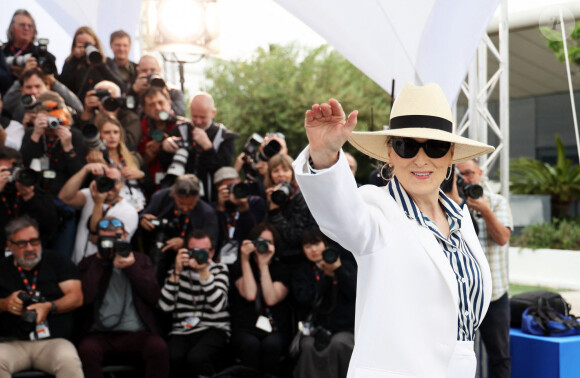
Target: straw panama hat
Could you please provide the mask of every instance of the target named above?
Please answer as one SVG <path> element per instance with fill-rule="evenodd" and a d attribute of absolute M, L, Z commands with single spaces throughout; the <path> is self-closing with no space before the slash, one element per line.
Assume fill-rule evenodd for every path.
<path fill-rule="evenodd" d="M 436 83 L 431 83 L 424 86 L 417 86 L 407 82 L 395 100 L 391 111 L 389 128 L 385 130 L 372 132 L 353 132 L 348 140 L 356 149 L 373 158 L 388 163 L 388 149 L 386 143 L 387 137 L 391 136 L 402 137 L 431 139 L 451 142 L 455 145 L 453 163 L 459 163 L 494 151 L 494 147 L 454 134 L 454 128 L 451 111 L 442 89 Z"/>

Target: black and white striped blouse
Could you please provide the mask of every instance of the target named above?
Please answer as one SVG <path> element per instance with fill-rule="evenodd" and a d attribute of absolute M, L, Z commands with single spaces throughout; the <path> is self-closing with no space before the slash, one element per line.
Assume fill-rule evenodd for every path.
<path fill-rule="evenodd" d="M 209 268 L 211 277 L 206 281 L 201 281 L 198 273 L 191 270 L 185 270 L 181 273 L 178 284 L 170 282 L 167 278 L 161 292 L 161 296 L 158 303 L 163 312 L 173 312 L 172 330 L 170 334 L 182 335 L 197 332 L 211 328 L 221 329 L 230 334 L 230 316 L 228 310 L 229 273 L 226 265 L 212 262 Z M 199 322 L 192 327 L 188 325 L 187 318 L 199 319 Z"/>
<path fill-rule="evenodd" d="M 463 218 L 461 210 L 457 204 L 440 191 L 439 201 L 445 212 L 450 228 L 449 238 L 444 237 L 439 231 L 434 222 L 424 215 L 403 188 L 395 177 L 387 184 L 388 192 L 402 209 L 409 218 L 413 219 L 421 226 L 430 230 L 438 242 L 447 258 L 456 277 L 459 296 L 459 308 L 457 340 L 464 341 L 474 341 L 475 333 L 482 321 L 483 299 L 483 282 L 480 267 L 467 245 L 461 236 L 460 229 Z"/>

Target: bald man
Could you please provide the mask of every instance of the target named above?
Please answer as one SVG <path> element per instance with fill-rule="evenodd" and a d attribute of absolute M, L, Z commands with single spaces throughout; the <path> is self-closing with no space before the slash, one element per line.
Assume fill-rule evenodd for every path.
<path fill-rule="evenodd" d="M 217 112 L 213 98 L 209 93 L 199 91 L 192 99 L 190 103 L 191 123 L 186 133 L 187 139 L 186 144 L 193 147 L 190 151 L 185 171 L 195 174 L 203 184 L 203 198 L 208 202 L 213 202 L 217 196 L 213 184 L 213 175 L 219 168 L 232 165 L 235 151 L 235 140 L 239 135 L 229 130 L 222 124 L 215 123 L 214 118 Z M 166 170 L 178 148 L 178 142 L 183 140 L 183 135 L 178 127 L 170 131 L 170 137 L 163 141 L 160 156 L 163 170 Z"/>
<path fill-rule="evenodd" d="M 141 95 L 152 85 L 151 81 L 152 75 L 162 77 L 162 67 L 158 60 L 154 55 L 147 54 L 142 56 L 136 68 L 137 77 L 131 86 L 128 95 L 133 95 L 136 99 Z M 165 85 L 170 95 L 171 101 L 171 105 L 175 115 L 181 116 L 185 116 L 185 101 L 183 93 L 179 89 L 168 86 L 165 81 Z M 134 110 L 139 114 L 142 112 L 140 107 Z"/>

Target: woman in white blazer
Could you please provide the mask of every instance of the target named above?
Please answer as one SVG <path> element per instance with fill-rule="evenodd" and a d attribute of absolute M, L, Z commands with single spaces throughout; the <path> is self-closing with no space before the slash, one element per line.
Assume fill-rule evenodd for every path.
<path fill-rule="evenodd" d="M 355 132 L 357 111 L 353 111 L 347 118 L 338 101 L 332 99 L 305 112 L 305 129 L 310 143 L 294 163 L 297 179 L 306 201 L 316 220 L 326 235 L 354 253 L 358 266 L 357 296 L 355 326 L 355 347 L 349 367 L 349 377 L 442 377 L 463 378 L 475 376 L 476 361 L 473 349 L 474 335 L 486 312 L 491 294 L 491 279 L 488 266 L 466 208 L 462 210 L 439 190 L 439 185 L 451 172 L 451 164 L 494 151 L 493 147 L 454 135 L 450 108 L 441 89 L 433 83 L 420 88 L 408 83 L 401 91 L 392 108 L 389 129 L 377 132 Z M 358 189 L 341 148 L 347 140 L 363 153 L 389 164 L 395 173 L 386 187 L 364 186 Z"/>

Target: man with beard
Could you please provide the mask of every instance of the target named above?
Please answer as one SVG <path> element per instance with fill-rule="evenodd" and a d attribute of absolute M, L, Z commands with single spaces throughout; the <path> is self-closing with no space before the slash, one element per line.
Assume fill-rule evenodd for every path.
<path fill-rule="evenodd" d="M 43 371 L 57 377 L 82 377 L 82 366 L 75 347 L 66 339 L 72 337 L 72 315 L 71 311 L 81 306 L 83 299 L 79 275 L 73 264 L 59 254 L 42 250 L 37 223 L 26 215 L 9 222 L 6 228 L 7 243 L 12 254 L 9 258 L 0 260 L 0 340 L 0 377 L 8 376 L 19 371 L 33 369 Z"/>

